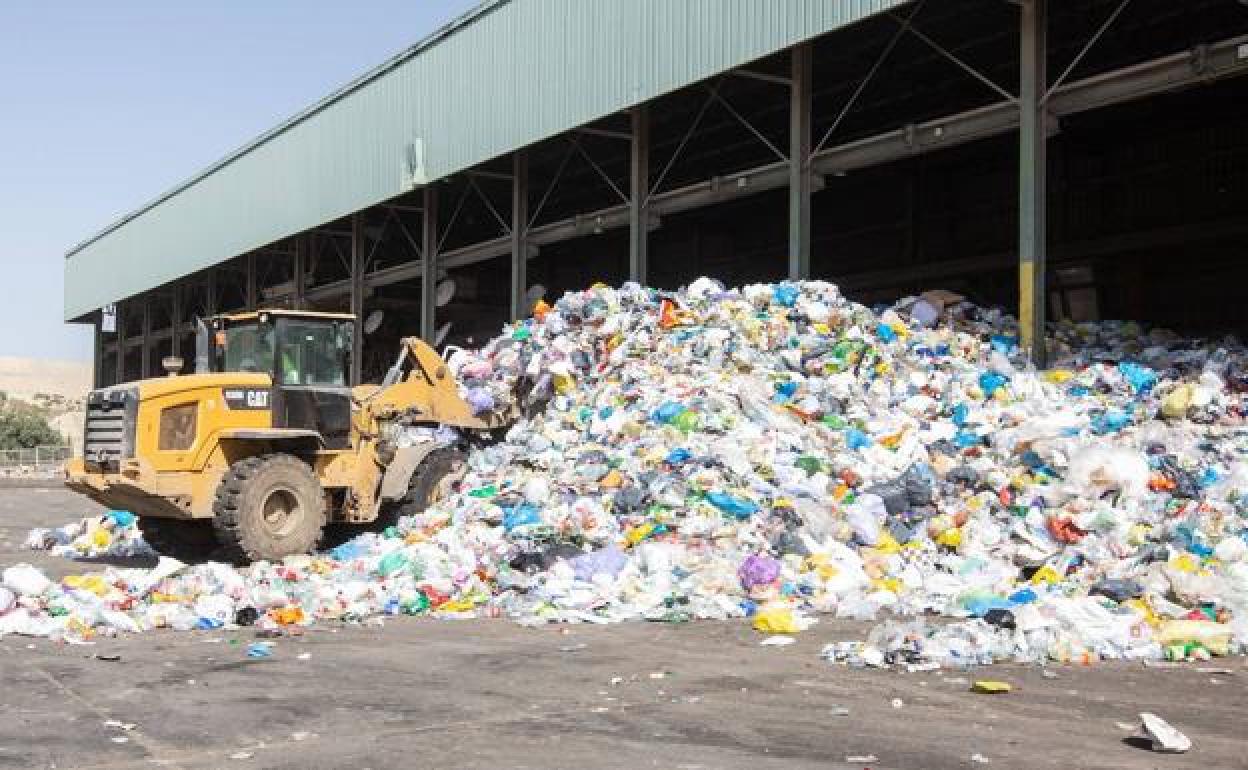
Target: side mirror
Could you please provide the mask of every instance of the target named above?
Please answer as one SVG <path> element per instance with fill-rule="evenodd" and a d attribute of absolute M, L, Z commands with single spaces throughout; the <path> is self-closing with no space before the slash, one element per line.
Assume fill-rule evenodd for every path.
<path fill-rule="evenodd" d="M 184 366 L 184 362 L 182 358 L 178 356 L 167 356 L 162 359 L 162 366 L 165 370 L 168 376 L 175 377 L 180 373 Z"/>

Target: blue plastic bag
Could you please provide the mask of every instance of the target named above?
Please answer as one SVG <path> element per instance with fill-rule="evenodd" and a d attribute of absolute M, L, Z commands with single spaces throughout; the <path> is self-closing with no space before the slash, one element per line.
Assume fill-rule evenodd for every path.
<path fill-rule="evenodd" d="M 1131 362 L 1122 362 L 1117 366 L 1120 372 L 1128 382 L 1136 394 L 1145 394 L 1151 391 L 1158 381 L 1158 377 L 1155 371 L 1147 367 Z"/>
<path fill-rule="evenodd" d="M 528 503 L 523 503 L 506 511 L 503 518 L 504 529 L 508 532 L 520 527 L 537 525 L 541 523 L 540 512 L 536 506 Z"/>
<path fill-rule="evenodd" d="M 336 561 L 350 561 L 362 557 L 367 553 L 367 549 L 363 542 L 358 537 L 339 545 L 330 550 L 330 554 Z"/>
<path fill-rule="evenodd" d="M 738 519 L 746 519 L 759 510 L 759 506 L 751 501 L 738 498 L 723 492 L 709 492 L 706 496 L 707 500 L 720 511 L 733 516 Z"/>
<path fill-rule="evenodd" d="M 1018 338 L 1014 336 L 998 334 L 990 337 L 990 343 L 992 348 L 1003 355 L 1008 355 L 1018 349 Z"/>
<path fill-rule="evenodd" d="M 774 387 L 778 395 L 782 396 L 786 399 L 791 398 L 797 391 L 799 386 L 797 382 L 793 381 L 777 382 Z"/>
<path fill-rule="evenodd" d="M 666 402 L 653 411 L 650 418 L 655 422 L 664 423 L 669 423 L 677 416 L 685 411 L 685 406 L 677 402 Z"/>
<path fill-rule="evenodd" d="M 1099 435 L 1104 435 L 1119 432 L 1130 423 L 1130 416 L 1124 412 L 1116 410 L 1112 410 L 1096 416 L 1091 420 L 1091 428 L 1093 432 Z"/>
<path fill-rule="evenodd" d="M 982 441 L 982 438 L 974 432 L 969 430 L 959 430 L 953 440 L 955 445 L 964 449 L 979 445 Z"/>
<path fill-rule="evenodd" d="M 877 325 L 876 331 L 877 335 L 883 342 L 888 343 L 894 342 L 897 338 L 897 333 L 887 324 L 881 323 Z"/>
<path fill-rule="evenodd" d="M 850 428 L 845 431 L 845 436 L 847 447 L 852 450 L 856 450 L 869 447 L 873 441 L 862 431 L 855 428 Z"/>
<path fill-rule="evenodd" d="M 778 305 L 785 307 L 793 307 L 799 294 L 797 287 L 791 284 L 783 283 L 774 287 L 773 292 L 773 302 Z"/>
<path fill-rule="evenodd" d="M 969 414 L 969 408 L 964 404 L 959 403 L 952 409 L 952 420 L 956 426 L 960 428 L 965 425 Z"/>
<path fill-rule="evenodd" d="M 670 451 L 664 461 L 670 465 L 679 465 L 691 459 L 692 453 L 688 450 L 684 448 L 677 448 Z"/>
<path fill-rule="evenodd" d="M 137 517 L 131 512 L 119 510 L 110 510 L 105 515 L 117 528 L 125 528 L 134 525 Z"/>
<path fill-rule="evenodd" d="M 986 397 L 992 397 L 996 391 L 1003 387 L 1010 380 L 1007 376 L 997 372 L 989 371 L 981 374 L 978 381 L 981 389 L 984 393 Z"/>

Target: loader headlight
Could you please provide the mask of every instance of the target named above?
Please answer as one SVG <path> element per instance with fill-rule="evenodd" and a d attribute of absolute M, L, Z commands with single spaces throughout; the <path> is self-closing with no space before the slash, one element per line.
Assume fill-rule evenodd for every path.
<path fill-rule="evenodd" d="M 163 409 L 160 416 L 159 428 L 158 449 L 176 451 L 189 449 L 194 443 L 197 427 L 197 404 L 193 403 Z"/>

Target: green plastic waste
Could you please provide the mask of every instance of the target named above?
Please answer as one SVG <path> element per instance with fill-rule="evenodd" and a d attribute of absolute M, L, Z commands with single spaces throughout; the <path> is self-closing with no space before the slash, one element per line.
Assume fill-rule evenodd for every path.
<path fill-rule="evenodd" d="M 701 426 L 701 419 L 697 413 L 689 410 L 686 410 L 677 415 L 671 422 L 674 427 L 686 434 L 699 430 Z"/>
<path fill-rule="evenodd" d="M 805 472 L 808 477 L 812 476 L 822 470 L 823 464 L 818 458 L 810 455 L 803 455 L 796 461 L 795 466 Z"/>
<path fill-rule="evenodd" d="M 428 597 L 423 593 L 418 593 L 415 597 L 404 601 L 401 605 L 401 609 L 404 614 L 411 615 L 418 615 L 428 611 L 430 604 Z"/>
<path fill-rule="evenodd" d="M 378 564 L 377 571 L 380 576 L 387 577 L 401 573 L 409 569 L 411 565 L 406 555 L 401 551 L 392 551 L 384 556 Z"/>

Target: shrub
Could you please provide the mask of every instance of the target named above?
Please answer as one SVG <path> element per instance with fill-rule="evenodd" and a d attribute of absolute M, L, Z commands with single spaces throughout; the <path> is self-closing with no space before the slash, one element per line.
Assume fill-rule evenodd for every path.
<path fill-rule="evenodd" d="M 2 400 L 0 404 L 0 450 L 26 448 L 32 448 L 36 446 L 60 445 L 65 443 L 64 437 L 49 424 L 46 414 L 36 407 L 14 400 Z"/>

